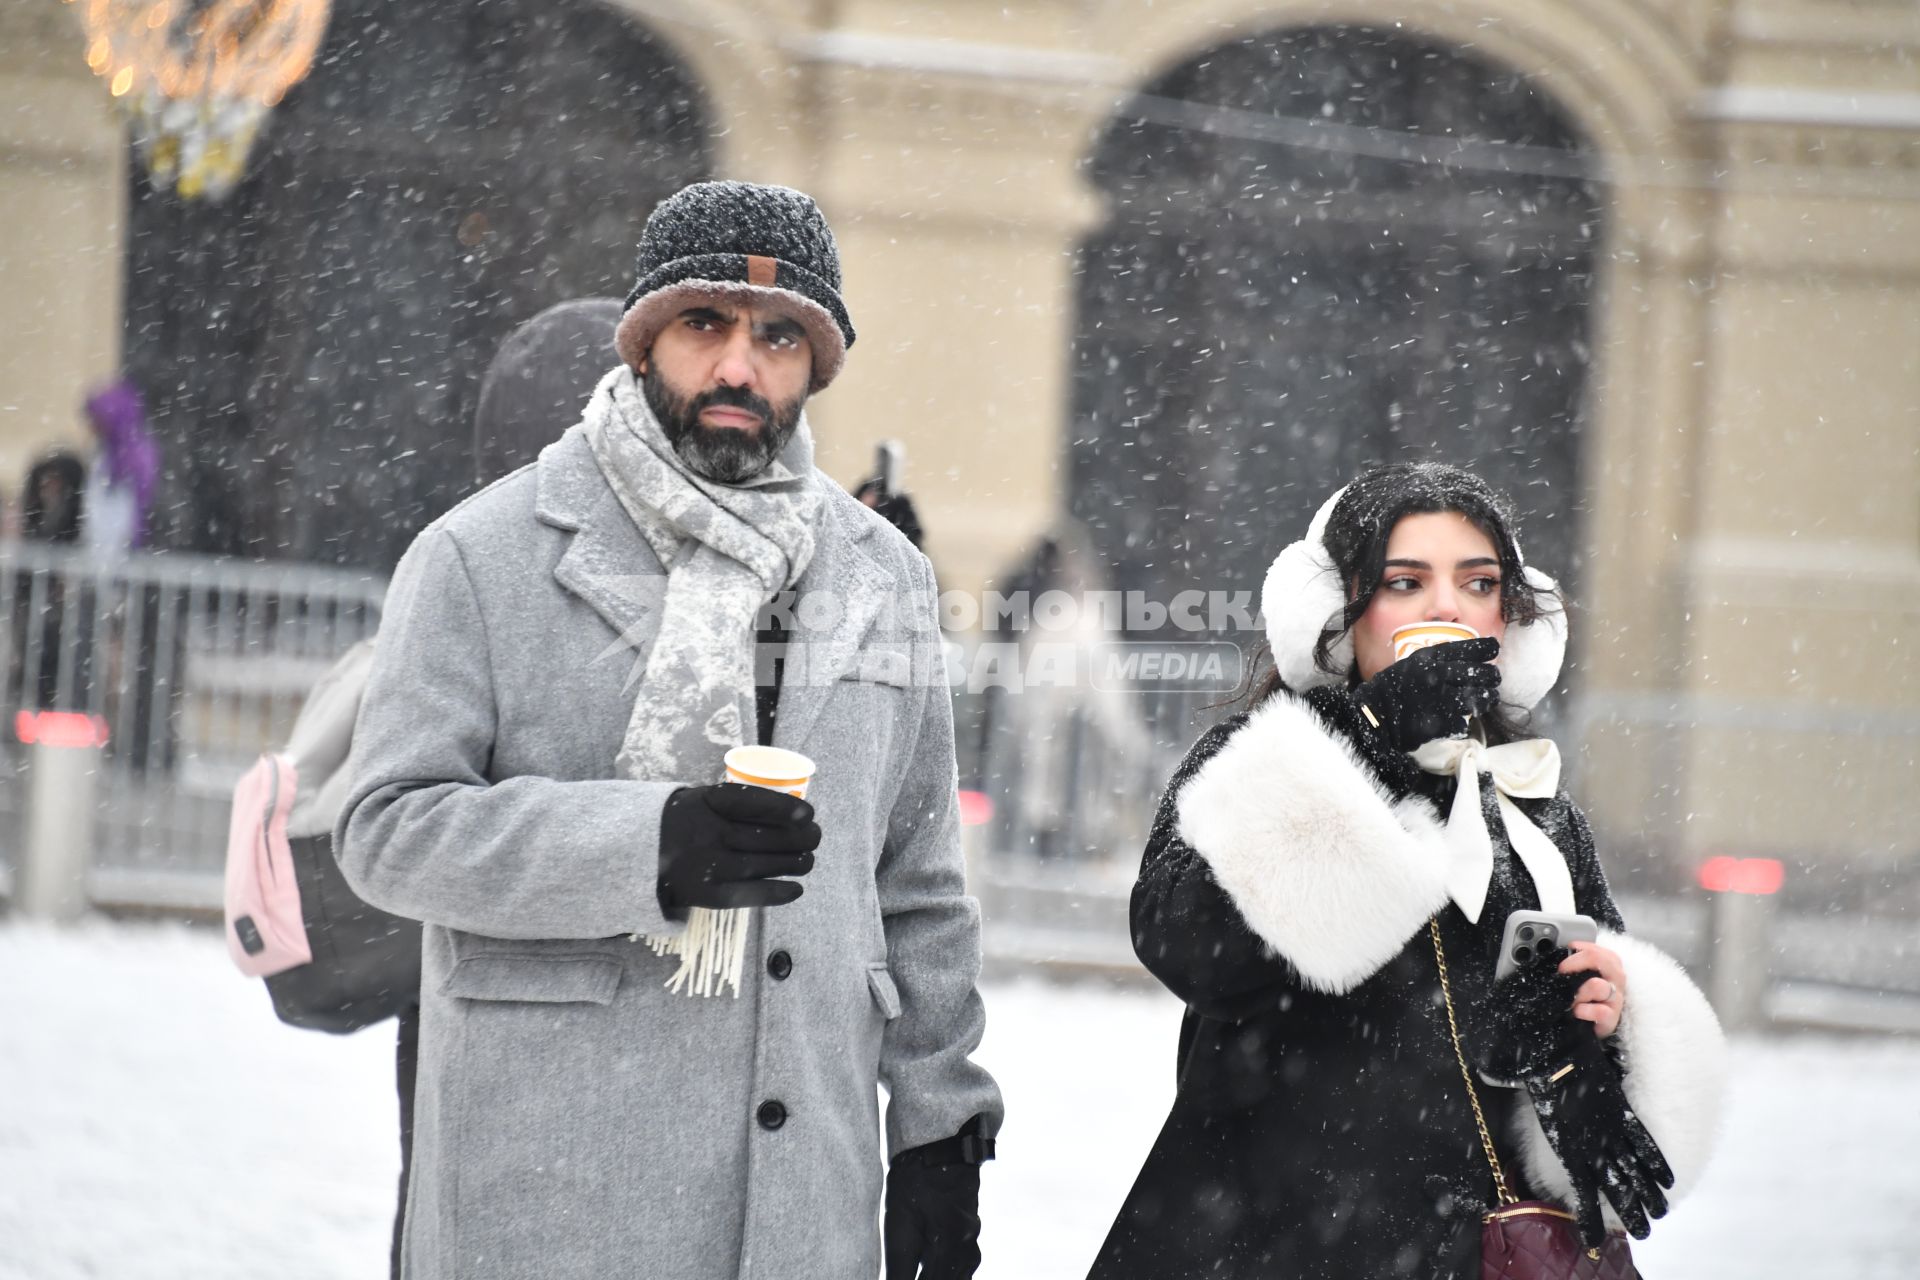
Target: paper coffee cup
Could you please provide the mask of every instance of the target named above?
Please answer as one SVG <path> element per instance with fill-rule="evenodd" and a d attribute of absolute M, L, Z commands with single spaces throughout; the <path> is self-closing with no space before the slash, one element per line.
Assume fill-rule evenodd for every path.
<path fill-rule="evenodd" d="M 1428 621 L 1399 627 L 1390 635 L 1395 661 L 1403 660 L 1415 651 L 1436 645 L 1478 638 L 1478 632 L 1465 624 L 1437 621 Z"/>
<path fill-rule="evenodd" d="M 810 780 L 816 769 L 815 763 L 803 754 L 770 746 L 746 745 L 730 749 L 723 758 L 727 781 L 771 789 L 800 798 L 805 798 Z"/>

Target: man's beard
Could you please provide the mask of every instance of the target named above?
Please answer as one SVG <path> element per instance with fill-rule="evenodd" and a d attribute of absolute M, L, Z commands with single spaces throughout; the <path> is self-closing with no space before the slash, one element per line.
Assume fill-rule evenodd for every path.
<path fill-rule="evenodd" d="M 692 397 L 681 396 L 665 380 L 655 363 L 642 375 L 642 389 L 648 404 L 677 455 L 697 474 L 721 484 L 737 484 L 762 472 L 784 448 L 797 428 L 806 398 L 804 393 L 776 411 L 767 399 L 743 388 L 718 386 Z M 758 431 L 709 426 L 699 421 L 702 410 L 720 406 L 738 408 L 758 415 L 762 421 Z"/>

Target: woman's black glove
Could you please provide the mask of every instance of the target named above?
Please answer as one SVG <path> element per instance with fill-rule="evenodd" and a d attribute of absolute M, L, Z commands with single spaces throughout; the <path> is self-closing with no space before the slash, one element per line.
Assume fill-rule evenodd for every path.
<path fill-rule="evenodd" d="M 1631 1234 L 1643 1239 L 1650 1231 L 1650 1219 L 1663 1216 L 1668 1208 L 1663 1189 L 1673 1186 L 1673 1173 L 1656 1143 L 1633 1112 L 1625 1094 L 1622 1068 L 1588 1023 L 1572 1016 L 1575 991 L 1592 975 L 1588 972 L 1560 973 L 1557 967 L 1569 952 L 1558 948 L 1542 951 L 1533 960 L 1494 984 L 1469 1012 L 1475 1064 L 1487 1081 L 1526 1088 L 1545 1136 L 1569 1175 L 1580 1233 L 1588 1247 L 1598 1247 L 1606 1235 L 1599 1202 L 1603 1193 Z"/>
<path fill-rule="evenodd" d="M 978 1243 L 981 1226 L 978 1208 L 981 1166 L 961 1160 L 950 1139 L 902 1152 L 891 1161 L 887 1178 L 883 1232 L 885 1280 L 970 1280 L 982 1259 Z"/>
<path fill-rule="evenodd" d="M 1407 754 L 1397 749 L 1363 717 L 1348 688 L 1322 685 L 1309 689 L 1301 696 L 1329 732 L 1337 734 L 1352 747 L 1394 798 L 1404 797 L 1419 786 L 1422 771 Z"/>
<path fill-rule="evenodd" d="M 1566 1065 L 1582 1042 L 1598 1043 L 1591 1024 L 1571 1016 L 1577 990 L 1592 974 L 1586 971 L 1559 973 L 1558 966 L 1570 953 L 1563 948 L 1543 948 L 1534 958 L 1494 983 L 1469 1008 L 1469 1056 L 1485 1080 L 1516 1088 L 1535 1076 L 1544 1077 Z"/>
<path fill-rule="evenodd" d="M 1585 1023 L 1578 1023 L 1585 1033 L 1575 1039 L 1575 1051 L 1563 1067 L 1547 1077 L 1529 1077 L 1525 1083 L 1545 1136 L 1569 1175 L 1580 1233 L 1587 1247 L 1598 1247 L 1606 1235 L 1599 1203 L 1601 1193 L 1609 1200 L 1630 1235 L 1643 1240 L 1650 1232 L 1650 1220 L 1664 1216 L 1668 1207 L 1665 1191 L 1674 1185 L 1673 1172 L 1658 1146 L 1633 1111 L 1625 1094 L 1621 1068 Z"/>
<path fill-rule="evenodd" d="M 796 880 L 773 877 L 801 877 L 811 871 L 822 834 L 808 802 L 773 790 L 735 783 L 683 788 L 673 793 L 663 805 L 659 841 L 657 897 L 666 916 L 682 920 L 691 907 L 725 909 L 781 905 L 801 897 L 802 887 Z"/>
<path fill-rule="evenodd" d="M 1353 689 L 1350 696 L 1366 718 L 1398 751 L 1409 752 L 1434 739 L 1462 736 L 1467 730 L 1467 719 L 1490 710 L 1498 699 L 1501 672 L 1492 662 L 1499 652 L 1499 641 L 1489 636 L 1422 648 L 1387 667 Z"/>

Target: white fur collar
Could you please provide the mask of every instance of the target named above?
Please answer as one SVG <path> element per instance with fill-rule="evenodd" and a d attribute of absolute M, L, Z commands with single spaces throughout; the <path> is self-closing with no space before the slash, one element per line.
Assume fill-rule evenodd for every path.
<path fill-rule="evenodd" d="M 1313 656 L 1323 629 L 1336 623 L 1346 603 L 1345 591 L 1324 546 L 1325 529 L 1344 488 L 1321 505 L 1303 539 L 1288 546 L 1275 558 L 1264 580 L 1261 604 L 1267 635 L 1278 674 L 1287 687 L 1297 692 L 1343 679 L 1320 669 Z M 1566 610 L 1556 608 L 1536 622 L 1508 627 L 1499 662 L 1502 674 L 1502 701 L 1512 712 L 1529 712 L 1557 684 L 1568 639 Z M 1329 651 L 1337 672 L 1350 671 L 1354 661 L 1351 633 L 1347 631 Z M 1523 571 L 1537 591 L 1548 592 L 1557 589 L 1553 578 L 1523 563 Z"/>
<path fill-rule="evenodd" d="M 1345 740 L 1327 732 L 1306 704 L 1282 692 L 1263 703 L 1189 782 L 1176 800 L 1180 834 L 1204 859 L 1251 929 L 1294 968 L 1307 986 L 1336 994 L 1347 992 L 1383 967 L 1447 900 L 1442 826 L 1430 802 L 1415 796 L 1395 802 Z"/>

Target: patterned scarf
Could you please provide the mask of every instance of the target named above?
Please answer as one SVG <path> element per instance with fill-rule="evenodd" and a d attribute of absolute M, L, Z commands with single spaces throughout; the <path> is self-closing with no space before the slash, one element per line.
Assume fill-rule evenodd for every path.
<path fill-rule="evenodd" d="M 812 442 L 804 416 L 783 453 L 757 475 L 736 485 L 721 484 L 694 473 L 670 445 L 632 372 L 620 367 L 594 390 L 583 419 L 587 442 L 610 487 L 669 573 L 661 623 L 650 649 L 616 766 L 621 775 L 638 780 L 719 781 L 726 750 L 753 741 L 756 731 L 754 650 L 756 616 L 761 606 L 799 579 L 814 554 L 814 524 L 822 499 L 812 476 Z M 646 939 L 656 954 L 681 956 L 681 966 L 667 984 L 672 991 L 712 996 L 728 985 L 737 997 L 749 912 L 694 909 L 682 936 Z"/>

